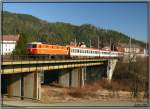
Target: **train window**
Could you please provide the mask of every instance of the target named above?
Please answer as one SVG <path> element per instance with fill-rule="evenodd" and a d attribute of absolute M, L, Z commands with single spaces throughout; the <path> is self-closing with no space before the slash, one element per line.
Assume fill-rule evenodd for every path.
<path fill-rule="evenodd" d="M 38 48 L 41 48 L 41 45 L 38 45 Z"/>
<path fill-rule="evenodd" d="M 36 44 L 28 44 L 28 48 L 36 48 Z"/>
<path fill-rule="evenodd" d="M 36 44 L 32 44 L 32 48 L 36 48 Z"/>

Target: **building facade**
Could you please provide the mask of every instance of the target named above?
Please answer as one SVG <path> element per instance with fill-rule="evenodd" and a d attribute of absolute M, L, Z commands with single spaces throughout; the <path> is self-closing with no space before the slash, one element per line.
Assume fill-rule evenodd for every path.
<path fill-rule="evenodd" d="M 18 40 L 19 40 L 19 35 L 4 35 L 2 36 L 1 45 L 1 55 L 7 55 L 11 54 L 14 50 Z"/>

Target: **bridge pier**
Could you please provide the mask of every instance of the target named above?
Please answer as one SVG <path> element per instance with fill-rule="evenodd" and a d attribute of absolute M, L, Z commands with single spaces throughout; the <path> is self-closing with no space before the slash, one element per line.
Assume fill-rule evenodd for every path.
<path fill-rule="evenodd" d="M 70 75 L 70 69 L 67 69 L 63 70 L 61 73 L 60 71 L 58 82 L 61 86 L 66 87 L 70 87 L 70 77 L 71 73 Z"/>
<path fill-rule="evenodd" d="M 40 73 L 34 72 L 26 74 L 25 73 L 23 80 L 23 93 L 25 98 L 31 98 L 35 99 L 40 100 L 41 96 L 41 88 L 40 77 Z"/>
<path fill-rule="evenodd" d="M 16 74 L 11 75 L 11 76 L 8 80 L 8 85 L 7 89 L 8 97 L 20 97 L 22 99 L 27 98 L 40 100 L 41 96 L 41 88 L 40 77 L 39 73 L 35 72 L 31 73 L 23 74 L 20 74 L 22 75 Z"/>
<path fill-rule="evenodd" d="M 84 68 L 78 68 L 72 69 L 71 74 L 71 87 L 84 87 L 85 83 L 85 79 L 86 75 L 85 77 L 86 71 L 86 67 L 82 67 Z"/>
<path fill-rule="evenodd" d="M 86 70 L 86 66 L 85 68 L 77 68 L 65 70 L 62 71 L 59 77 L 59 84 L 64 87 L 83 87 L 85 83 L 85 79 L 86 75 L 85 77 Z"/>
<path fill-rule="evenodd" d="M 21 95 L 21 76 L 17 74 L 13 74 L 15 75 L 10 75 L 10 77 L 8 81 L 8 85 L 7 89 L 8 97 L 17 96 L 15 97 L 20 97 Z"/>
<path fill-rule="evenodd" d="M 111 59 L 113 60 L 108 60 L 107 71 L 107 80 L 110 81 L 111 81 L 114 69 L 115 69 L 116 64 L 118 60 L 116 59 Z"/>

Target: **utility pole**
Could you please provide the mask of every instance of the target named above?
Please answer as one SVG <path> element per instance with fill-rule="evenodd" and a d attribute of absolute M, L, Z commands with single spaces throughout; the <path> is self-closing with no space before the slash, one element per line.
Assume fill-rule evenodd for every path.
<path fill-rule="evenodd" d="M 75 37 L 74 43 L 76 44 L 76 39 Z"/>
<path fill-rule="evenodd" d="M 131 38 L 130 36 L 129 45 L 129 51 L 131 54 Z"/>
<path fill-rule="evenodd" d="M 146 39 L 146 48 L 145 53 L 146 51 L 146 57 L 148 54 L 148 48 L 147 45 L 148 47 L 147 43 L 148 44 Z"/>
<path fill-rule="evenodd" d="M 111 38 L 110 40 L 110 51 L 111 49 Z"/>
<path fill-rule="evenodd" d="M 90 41 L 90 49 L 91 47 L 91 39 Z"/>
<path fill-rule="evenodd" d="M 131 37 L 130 35 L 129 46 L 129 57 L 131 60 Z"/>
<path fill-rule="evenodd" d="M 99 35 L 98 37 L 98 50 L 99 48 Z"/>

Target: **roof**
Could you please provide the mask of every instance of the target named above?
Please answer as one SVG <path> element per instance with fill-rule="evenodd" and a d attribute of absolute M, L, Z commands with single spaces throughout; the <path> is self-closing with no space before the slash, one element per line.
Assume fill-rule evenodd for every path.
<path fill-rule="evenodd" d="M 42 42 L 30 42 L 32 43 L 27 43 L 30 44 L 42 44 Z"/>
<path fill-rule="evenodd" d="M 19 39 L 19 35 L 3 35 L 2 38 L 3 41 L 18 41 Z"/>
<path fill-rule="evenodd" d="M 112 50 L 102 50 L 95 48 L 82 47 L 79 47 L 67 45 L 67 47 L 79 49 L 88 50 L 93 50 L 100 51 L 98 50 L 102 51 L 106 51 L 107 52 Z"/>

